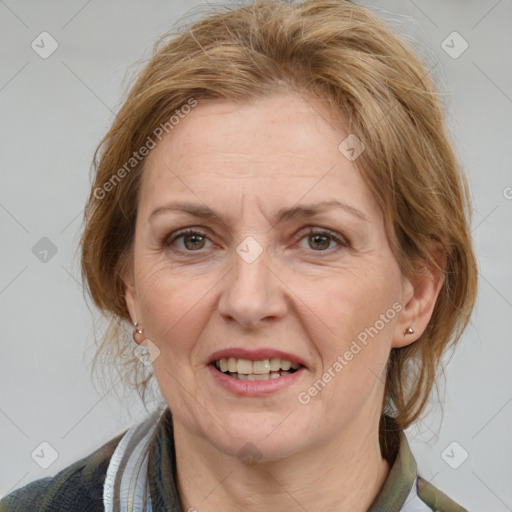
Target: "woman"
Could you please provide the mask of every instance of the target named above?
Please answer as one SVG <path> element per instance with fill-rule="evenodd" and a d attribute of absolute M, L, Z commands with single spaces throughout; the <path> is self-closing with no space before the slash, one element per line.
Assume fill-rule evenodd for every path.
<path fill-rule="evenodd" d="M 133 87 L 97 152 L 95 178 L 86 211 L 86 227 L 81 240 L 83 276 L 94 302 L 112 320 L 101 350 L 121 361 L 130 353 L 131 374 L 142 393 L 153 374 L 167 406 L 54 477 L 40 480 L 10 494 L 0 504 L 0 510 L 67 510 L 202 511 L 239 510 L 461 511 L 466 510 L 420 476 L 403 430 L 421 416 L 436 378 L 443 352 L 459 340 L 471 313 L 476 293 L 476 266 L 469 229 L 469 203 L 465 178 L 453 153 L 430 75 L 408 48 L 368 10 L 345 1 L 310 0 L 300 4 L 266 1 L 209 15 L 159 47 Z M 129 345 L 122 327 L 130 323 L 136 350 Z"/>

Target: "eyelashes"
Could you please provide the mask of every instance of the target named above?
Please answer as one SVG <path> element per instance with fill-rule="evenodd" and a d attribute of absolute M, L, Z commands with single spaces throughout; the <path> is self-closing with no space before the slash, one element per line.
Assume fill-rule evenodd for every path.
<path fill-rule="evenodd" d="M 306 249 L 314 253 L 325 253 L 329 255 L 338 250 L 350 247 L 350 243 L 345 237 L 324 228 L 308 228 L 307 232 L 303 232 L 299 240 L 310 239 L 313 241 L 313 245 L 316 244 L 323 246 L 319 250 L 310 248 Z M 168 249 L 172 249 L 181 238 L 184 243 L 184 248 L 175 249 L 176 252 L 191 254 L 196 253 L 202 254 L 204 246 L 203 241 L 209 240 L 208 234 L 200 229 L 194 228 L 188 228 L 173 233 L 164 239 L 163 246 Z M 329 246 L 331 242 L 335 242 L 337 246 L 333 248 L 324 248 L 326 241 Z M 191 248 L 187 248 L 186 240 L 192 241 Z"/>

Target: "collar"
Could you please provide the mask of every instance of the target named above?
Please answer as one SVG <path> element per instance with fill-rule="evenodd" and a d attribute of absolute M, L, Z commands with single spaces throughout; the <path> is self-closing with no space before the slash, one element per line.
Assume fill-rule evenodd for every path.
<path fill-rule="evenodd" d="M 391 468 L 388 478 L 374 502 L 369 512 L 406 512 L 408 508 L 407 504 L 413 505 L 419 501 L 416 494 L 417 464 L 411 451 L 405 434 L 390 417 L 386 416 L 383 424 L 384 434 L 380 441 L 382 452 L 390 464 Z M 176 512 L 183 512 L 179 501 L 175 478 L 176 472 L 176 462 L 171 411 L 167 408 L 161 418 L 149 456 L 149 485 L 154 511 L 164 510 Z"/>
<path fill-rule="evenodd" d="M 388 477 L 368 512 L 389 512 L 430 510 L 430 508 L 418 508 L 421 504 L 416 492 L 417 470 L 417 465 L 405 434 L 391 417 L 385 416 L 381 426 L 380 444 L 382 454 L 389 461 L 391 468 Z"/>

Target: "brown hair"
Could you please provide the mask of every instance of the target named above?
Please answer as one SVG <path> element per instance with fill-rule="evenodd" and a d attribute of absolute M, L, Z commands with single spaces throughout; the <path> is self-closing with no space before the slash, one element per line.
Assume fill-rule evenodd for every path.
<path fill-rule="evenodd" d="M 383 412 L 394 416 L 399 426 L 405 429 L 422 414 L 441 366 L 441 356 L 450 345 L 455 346 L 470 318 L 477 291 L 477 269 L 469 227 L 471 213 L 466 180 L 452 148 L 433 81 L 415 53 L 376 16 L 368 10 L 344 0 L 308 0 L 300 4 L 268 0 L 236 8 L 223 7 L 194 22 L 166 42 L 165 37 L 156 42 L 152 57 L 140 74 L 94 156 L 95 177 L 85 211 L 85 229 L 81 239 L 82 276 L 94 303 L 109 321 L 94 362 L 102 355 L 117 367 L 130 370 L 123 374 L 141 391 L 142 399 L 151 375 L 133 356 L 130 333 L 120 327 L 130 318 L 124 298 L 123 270 L 131 263 L 139 184 L 145 161 L 140 156 L 165 126 L 168 133 L 184 105 L 220 99 L 243 102 L 280 91 L 304 93 L 327 102 L 349 132 L 363 142 L 366 148 L 356 162 L 384 212 L 390 246 L 405 276 L 412 276 L 420 261 L 444 272 L 444 282 L 427 329 L 415 343 L 391 351 L 388 363 Z M 444 270 L 437 265 L 432 240 L 441 243 L 447 257 Z"/>

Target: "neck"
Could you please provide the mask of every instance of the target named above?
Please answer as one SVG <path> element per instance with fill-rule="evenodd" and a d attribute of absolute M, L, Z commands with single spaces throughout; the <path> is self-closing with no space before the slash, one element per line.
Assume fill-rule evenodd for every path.
<path fill-rule="evenodd" d="M 220 452 L 205 438 L 197 436 L 181 424 L 173 419 L 177 469 L 177 484 L 183 509 L 210 512 L 221 510 L 250 512 L 292 510 L 312 510 L 364 512 L 368 510 L 379 493 L 389 474 L 390 466 L 381 455 L 378 437 L 378 424 L 371 428 L 354 425 L 339 438 L 313 447 L 309 450 L 294 454 L 284 459 L 269 461 L 261 461 L 249 467 L 237 458 Z"/>

